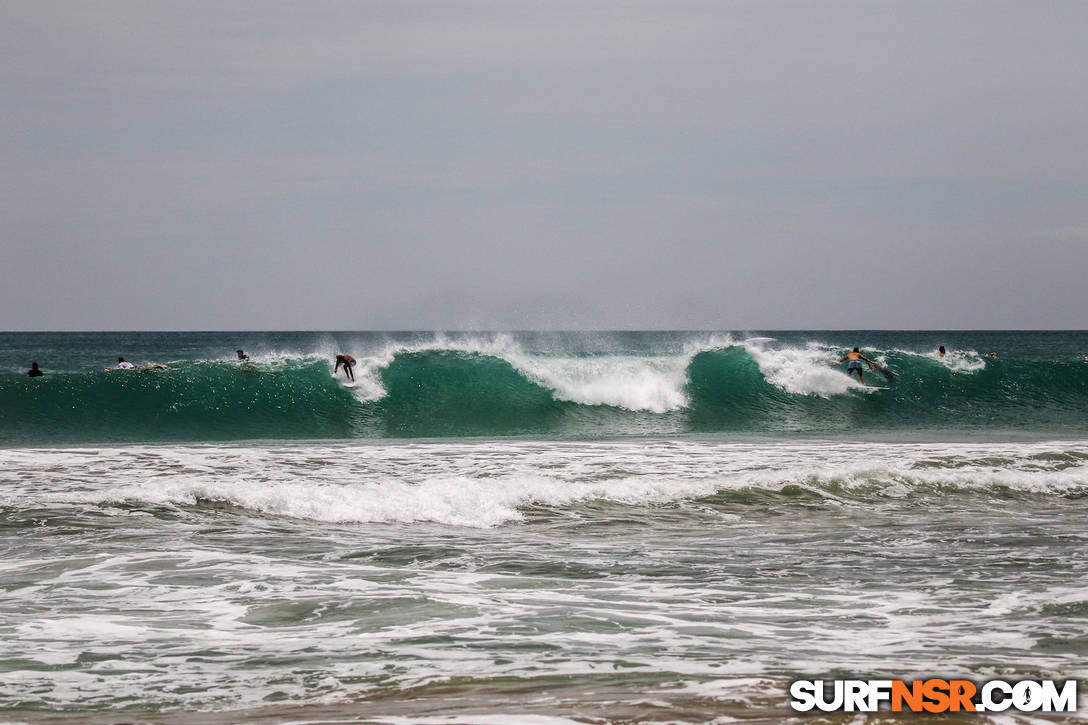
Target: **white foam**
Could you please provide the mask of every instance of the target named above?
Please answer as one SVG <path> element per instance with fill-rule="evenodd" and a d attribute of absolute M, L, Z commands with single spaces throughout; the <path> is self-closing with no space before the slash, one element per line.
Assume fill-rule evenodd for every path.
<path fill-rule="evenodd" d="M 530 379 L 553 390 L 558 398 L 588 405 L 609 405 L 635 411 L 663 413 L 686 407 L 690 403 L 685 390 L 688 380 L 688 368 L 694 356 L 705 351 L 729 347 L 735 344 L 732 336 L 716 334 L 685 343 L 680 350 L 660 355 L 603 355 L 592 357 L 552 357 L 527 355 L 519 350 L 505 351 L 502 356 Z"/>
<path fill-rule="evenodd" d="M 864 387 L 842 371 L 834 368 L 838 358 L 830 348 L 813 343 L 803 348 L 791 347 L 775 349 L 769 346 L 765 338 L 752 338 L 744 342 L 745 349 L 757 364 L 768 382 L 792 394 L 813 395 L 825 397 L 844 393 Z"/>
<path fill-rule="evenodd" d="M 655 504 L 711 494 L 719 487 L 715 481 L 680 481 L 634 478 L 591 483 L 572 483 L 538 475 L 524 475 L 491 479 L 462 476 L 439 478 L 411 484 L 397 481 L 346 485 L 313 483 L 305 481 L 256 482 L 238 478 L 224 481 L 193 480 L 185 476 L 165 481 L 150 481 L 142 485 L 113 488 L 91 494 L 66 497 L 65 502 L 87 504 L 196 505 L 203 500 L 226 503 L 266 515 L 281 516 L 337 523 L 428 522 L 485 529 L 525 518 L 518 508 L 531 505 L 564 506 L 575 502 L 598 499 L 630 504 Z"/>
<path fill-rule="evenodd" d="M 900 354 L 923 358 L 936 362 L 956 373 L 974 373 L 986 369 L 986 360 L 981 354 L 974 350 L 946 350 L 945 356 L 941 358 L 938 351 L 932 350 L 920 352 L 914 350 L 896 349 L 892 351 Z"/>
<path fill-rule="evenodd" d="M 665 441 L 556 444 L 512 441 L 500 443 L 386 444 L 336 444 L 265 447 L 221 446 L 104 449 L 90 457 L 86 451 L 0 451 L 0 480 L 22 480 L 18 492 L 0 495 L 0 504 L 24 509 L 51 505 L 112 506 L 118 503 L 157 506 L 196 506 L 208 501 L 225 503 L 257 514 L 330 522 L 428 522 L 475 528 L 489 528 L 524 520 L 530 507 L 568 508 L 593 500 L 636 506 L 658 506 L 740 489 L 779 491 L 788 486 L 803 486 L 831 504 L 850 505 L 839 496 L 855 496 L 860 502 L 925 497 L 946 489 L 983 489 L 998 487 L 1038 495 L 1067 495 L 1088 489 L 1088 461 L 1070 465 L 1069 456 L 1088 456 L 1086 444 L 857 444 L 833 442 L 750 444 Z M 1066 454 L 1052 466 L 1041 457 L 1058 450 Z M 42 469 L 54 472 L 46 478 L 33 473 Z M 1005 459 L 997 469 L 995 458 Z"/>
<path fill-rule="evenodd" d="M 982 356 L 977 352 L 973 350 L 947 350 L 944 358 L 940 358 L 938 353 L 932 352 L 927 356 L 937 360 L 954 372 L 977 372 L 985 369 L 986 363 Z"/>
<path fill-rule="evenodd" d="M 608 356 L 588 358 L 538 358 L 523 357 L 514 361 L 515 366 L 530 379 L 552 390 L 558 398 L 588 405 L 610 405 L 630 410 L 662 413 L 683 408 L 689 403 L 683 388 L 687 381 L 687 367 L 690 361 L 690 356 L 639 357 L 631 356 Z"/>

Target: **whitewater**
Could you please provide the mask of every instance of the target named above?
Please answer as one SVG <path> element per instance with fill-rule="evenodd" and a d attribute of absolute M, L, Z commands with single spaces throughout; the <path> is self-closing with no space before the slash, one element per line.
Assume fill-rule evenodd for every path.
<path fill-rule="evenodd" d="M 0 719 L 14 722 L 321 723 L 803 722 L 785 706 L 790 681 L 838 677 L 1077 678 L 1088 677 L 1088 532 L 1088 334 L 1076 332 L 767 332 L 444 333 L 429 332 L 1 333 L 0 347 Z M 837 362 L 853 346 L 898 374 L 893 381 L 866 369 L 866 388 Z M 338 352 L 356 357 L 355 384 L 332 372 Z M 121 354 L 138 365 L 164 363 L 166 371 L 107 371 Z M 24 377 L 33 360 L 46 376 Z"/>

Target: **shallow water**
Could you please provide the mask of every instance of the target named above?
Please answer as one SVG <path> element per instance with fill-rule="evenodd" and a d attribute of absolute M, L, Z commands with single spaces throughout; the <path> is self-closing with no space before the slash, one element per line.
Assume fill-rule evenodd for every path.
<path fill-rule="evenodd" d="M 34 721 L 56 715 L 171 718 L 198 712 L 301 721 L 367 716 L 387 723 L 450 715 L 459 723 L 527 716 L 705 722 L 708 715 L 783 716 L 786 685 L 794 678 L 945 675 L 970 678 L 1083 677 L 1088 659 L 1088 535 L 1084 529 L 1088 483 L 1088 443 L 1081 441 L 884 442 L 688 439 L 592 441 L 495 439 L 458 441 L 338 442 L 0 450 L 3 597 L 0 601 L 0 704 L 9 715 Z"/>

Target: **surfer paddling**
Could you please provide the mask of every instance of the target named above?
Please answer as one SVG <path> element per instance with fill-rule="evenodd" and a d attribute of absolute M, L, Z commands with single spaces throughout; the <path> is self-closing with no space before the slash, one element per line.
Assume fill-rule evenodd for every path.
<path fill-rule="evenodd" d="M 861 354 L 858 347 L 854 347 L 852 352 L 848 353 L 837 362 L 841 363 L 845 361 L 849 361 L 847 369 L 848 377 L 856 371 L 859 377 L 861 384 L 865 386 L 865 383 L 861 361 L 864 360 L 872 370 L 873 366 L 873 362 Z"/>
<path fill-rule="evenodd" d="M 336 355 L 334 370 L 334 377 L 342 365 L 343 367 L 345 375 L 354 383 L 354 377 L 353 368 L 356 364 L 356 360 L 351 355 L 345 354 Z"/>
<path fill-rule="evenodd" d="M 119 370 L 130 370 L 134 369 L 140 371 L 155 371 L 168 369 L 165 364 L 155 363 L 139 366 L 125 360 L 124 356 L 118 356 L 118 361 L 115 367 L 106 367 L 106 371 Z"/>

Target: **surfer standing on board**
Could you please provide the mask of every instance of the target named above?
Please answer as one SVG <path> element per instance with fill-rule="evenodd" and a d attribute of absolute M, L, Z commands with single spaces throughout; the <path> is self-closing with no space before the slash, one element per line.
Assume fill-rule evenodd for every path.
<path fill-rule="evenodd" d="M 873 366 L 872 361 L 862 355 L 859 351 L 859 347 L 854 347 L 852 351 L 838 361 L 840 363 L 845 361 L 849 361 L 847 372 L 848 376 L 853 374 L 856 369 L 861 384 L 865 385 L 863 370 L 861 363 L 863 359 L 869 366 L 871 370 Z"/>
<path fill-rule="evenodd" d="M 345 374 L 353 383 L 354 379 L 353 368 L 356 363 L 355 359 L 350 355 L 346 354 L 338 354 L 336 357 L 336 363 L 334 369 L 334 376 L 337 372 L 342 364 L 343 366 Z"/>

